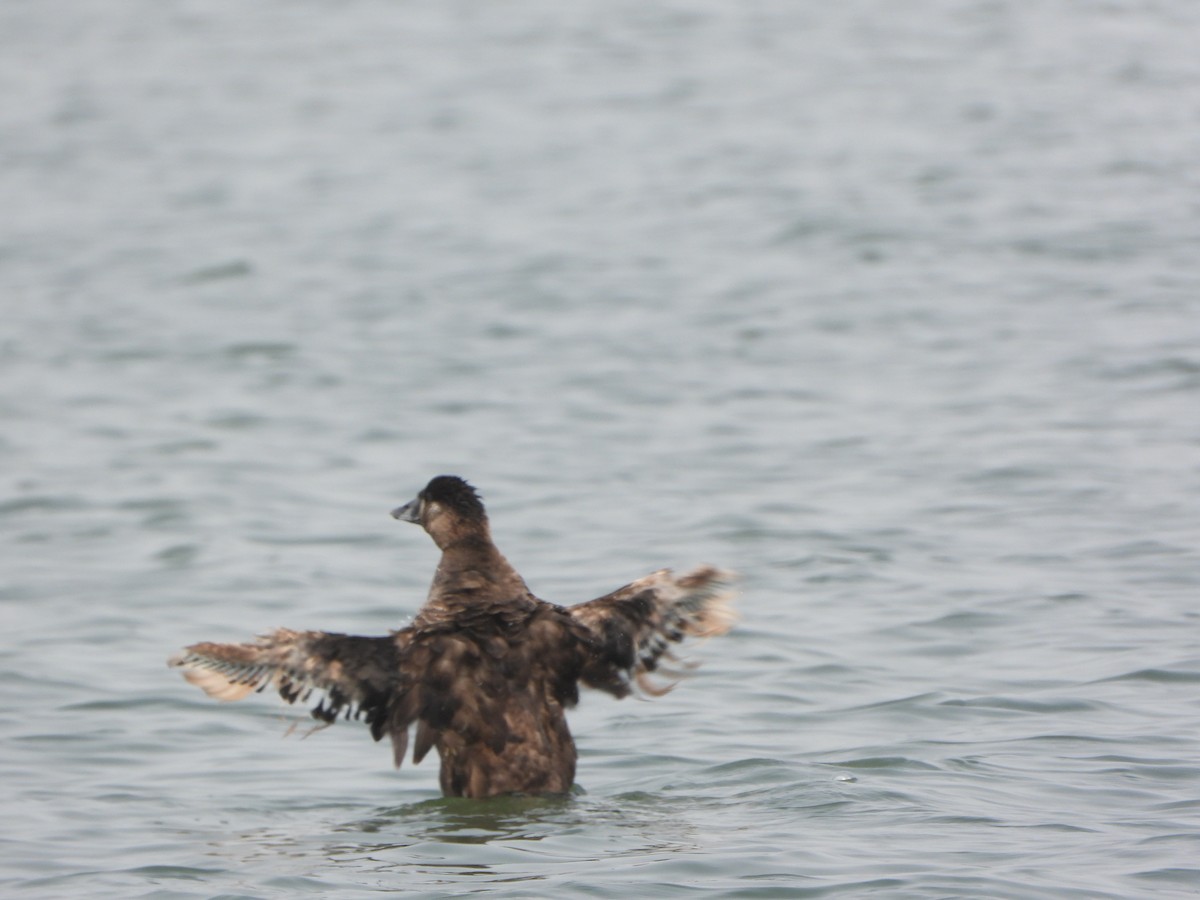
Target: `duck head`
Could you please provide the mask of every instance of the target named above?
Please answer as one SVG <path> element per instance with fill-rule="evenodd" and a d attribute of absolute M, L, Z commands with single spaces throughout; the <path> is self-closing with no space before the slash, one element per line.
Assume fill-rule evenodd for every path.
<path fill-rule="evenodd" d="M 391 515 L 398 520 L 421 525 L 439 547 L 444 548 L 468 535 L 477 536 L 488 531 L 486 512 L 477 491 L 461 477 L 449 475 L 441 475 L 432 479 L 413 500 L 392 511 Z"/>

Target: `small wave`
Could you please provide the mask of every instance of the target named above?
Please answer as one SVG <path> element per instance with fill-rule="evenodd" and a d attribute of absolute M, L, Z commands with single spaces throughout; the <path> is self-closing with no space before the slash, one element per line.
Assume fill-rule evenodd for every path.
<path fill-rule="evenodd" d="M 901 756 L 884 756 L 880 757 L 869 757 L 828 763 L 828 765 L 840 768 L 900 771 L 939 771 L 939 767 L 930 763 Z"/>
<path fill-rule="evenodd" d="M 1130 877 L 1151 881 L 1178 883 L 1194 890 L 1200 882 L 1200 868 L 1165 868 L 1135 873 Z"/>
<path fill-rule="evenodd" d="M 246 277 L 252 274 L 254 270 L 252 265 L 248 260 L 236 259 L 196 269 L 186 274 L 182 279 L 185 284 L 200 284 L 208 282 Z"/>
<path fill-rule="evenodd" d="M 1119 675 L 1097 680 L 1089 683 L 1096 684 L 1111 682 L 1136 681 L 1144 681 L 1161 684 L 1193 684 L 1200 683 L 1200 672 L 1194 671 L 1185 671 L 1155 668 L 1148 668 L 1133 671 Z"/>
<path fill-rule="evenodd" d="M 1010 710 L 1015 712 L 1046 713 L 1083 712 L 1105 708 L 1106 704 L 1098 702 L 1064 698 L 1044 701 L 1040 701 L 1000 696 L 987 696 L 968 699 L 951 699 L 943 701 L 939 706 Z"/>
<path fill-rule="evenodd" d="M 44 495 L 35 495 L 0 502 L 0 516 L 7 515 L 17 515 L 29 512 L 63 512 L 76 511 L 84 508 L 84 503 L 76 498 L 68 496 Z"/>

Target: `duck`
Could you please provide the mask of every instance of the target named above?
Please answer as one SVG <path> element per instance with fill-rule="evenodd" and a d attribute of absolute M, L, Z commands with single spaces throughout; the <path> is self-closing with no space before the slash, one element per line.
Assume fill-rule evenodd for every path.
<path fill-rule="evenodd" d="M 486 510 L 477 489 L 457 475 L 436 476 L 410 501 L 392 511 L 394 519 L 420 525 L 442 552 L 426 600 L 408 625 L 381 637 L 279 628 L 246 643 L 195 643 L 168 660 L 190 682 L 218 701 L 236 701 L 271 687 L 289 704 L 318 702 L 310 710 L 320 729 L 342 718 L 364 720 L 375 742 L 390 737 L 395 767 L 400 768 L 411 744 L 414 765 L 435 749 L 440 759 L 439 785 L 444 796 L 480 799 L 506 795 L 569 795 L 575 781 L 577 753 L 565 712 L 578 703 L 581 686 L 622 698 L 634 694 L 658 696 L 674 687 L 650 677 L 663 661 L 677 660 L 670 647 L 689 638 L 705 639 L 727 633 L 734 623 L 733 573 L 707 564 L 677 576 L 669 568 L 656 571 L 601 597 L 566 608 L 537 598 L 493 542 Z"/>

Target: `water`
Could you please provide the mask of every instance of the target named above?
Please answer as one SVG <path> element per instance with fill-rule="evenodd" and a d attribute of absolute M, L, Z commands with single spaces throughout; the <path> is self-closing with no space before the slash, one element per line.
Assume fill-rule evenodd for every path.
<path fill-rule="evenodd" d="M 3 543 L 0 770 L 5 800 L 1 881 L 6 896 L 158 898 L 418 895 L 736 897 L 1169 897 L 1200 893 L 1200 326 L 1197 7 L 1175 2 L 657 3 L 256 3 L 67 2 L 0 6 L 0 298 L 0 539 Z M 419 605 L 436 557 L 425 535 L 386 516 L 437 472 L 464 473 L 484 490 L 500 545 L 543 598 L 580 602 L 660 566 L 712 561 L 743 572 L 740 628 L 690 654 L 704 665 L 672 695 L 648 703 L 589 696 L 573 716 L 582 793 L 570 801 L 442 801 L 431 762 L 396 773 L 360 727 L 340 725 L 305 740 L 282 737 L 297 714 L 268 699 L 219 707 L 164 668 L 167 655 L 189 641 L 241 639 L 276 625 L 383 634 Z"/>

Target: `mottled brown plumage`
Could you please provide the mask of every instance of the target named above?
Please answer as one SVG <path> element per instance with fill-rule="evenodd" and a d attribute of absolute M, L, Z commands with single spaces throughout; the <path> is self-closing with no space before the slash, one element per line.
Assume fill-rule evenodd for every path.
<path fill-rule="evenodd" d="M 636 685 L 649 694 L 664 693 L 646 680 L 673 641 L 724 634 L 735 619 L 729 605 L 730 574 L 705 566 L 679 578 L 664 569 L 595 600 L 566 609 L 537 599 L 492 542 L 485 510 L 473 488 L 456 476 L 438 476 L 412 502 L 392 512 L 396 518 L 421 524 L 443 552 L 426 601 L 411 625 L 384 638 L 279 629 L 248 644 L 195 643 L 170 660 L 189 680 L 220 700 L 236 700 L 271 686 L 289 703 L 306 702 L 316 690 L 324 695 L 311 715 L 328 724 L 340 716 L 365 719 L 375 740 L 390 736 L 397 768 L 407 753 L 410 729 L 415 725 L 413 760 L 417 763 L 435 747 L 441 759 L 440 787 L 447 796 L 485 797 L 508 793 L 561 793 L 571 789 L 577 757 L 564 712 L 577 702 L 579 683 L 625 697 Z"/>

